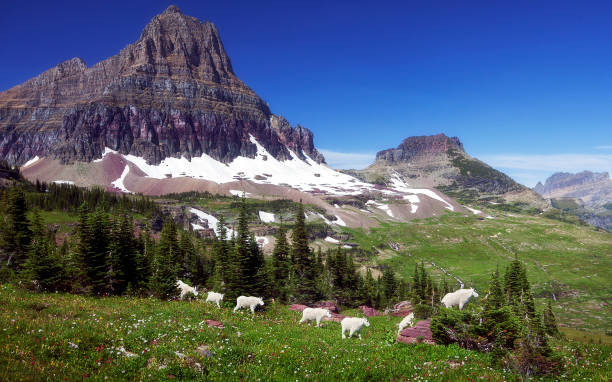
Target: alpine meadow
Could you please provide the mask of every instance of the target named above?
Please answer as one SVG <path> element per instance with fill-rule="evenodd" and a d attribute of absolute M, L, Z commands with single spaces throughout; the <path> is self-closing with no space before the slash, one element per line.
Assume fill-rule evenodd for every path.
<path fill-rule="evenodd" d="M 0 381 L 161 381 L 169 380 L 234 381 L 609 381 L 612 376 L 612 197 L 610 142 L 608 109 L 599 110 L 606 81 L 596 83 L 574 68 L 584 64 L 593 77 L 612 56 L 604 53 L 591 31 L 612 32 L 593 10 L 579 9 L 583 21 L 562 4 L 552 10 L 537 5 L 411 4 L 259 4 L 188 3 L 180 6 L 136 1 L 133 5 L 100 4 L 95 18 L 79 4 L 7 6 L 7 66 L 0 89 Z M 32 53 L 19 47 L 33 43 L 24 28 L 42 31 L 38 59 L 29 66 L 22 63 Z M 273 112 L 270 104 L 237 76 L 236 70 L 271 101 L 287 108 L 287 117 Z M 83 50 L 84 58 L 66 56 L 66 48 Z M 45 15 L 62 13 L 62 22 L 50 24 Z M 106 29 L 104 36 L 92 41 L 92 30 Z M 288 122 L 299 115 L 311 128 Z M 570 96 L 559 84 L 574 86 Z M 117 50 L 116 41 L 133 42 Z M 116 26 L 100 24 L 111 16 Z M 514 28 L 514 16 L 526 30 Z M 217 25 L 200 17 L 217 17 Z"/>

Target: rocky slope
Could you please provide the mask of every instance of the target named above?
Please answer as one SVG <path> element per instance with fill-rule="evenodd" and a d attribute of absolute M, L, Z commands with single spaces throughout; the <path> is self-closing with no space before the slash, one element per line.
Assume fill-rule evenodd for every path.
<path fill-rule="evenodd" d="M 574 174 L 570 173 L 555 173 L 546 180 L 544 184 L 540 182 L 534 187 L 534 191 L 538 192 L 541 196 L 551 200 L 553 206 L 559 209 L 573 214 L 593 225 L 599 227 L 612 231 L 612 181 L 607 172 L 597 173 L 586 171 Z"/>
<path fill-rule="evenodd" d="M 324 162 L 324 157 L 314 148 L 312 132 L 300 126 L 292 128 L 286 120 L 271 113 L 266 103 L 236 77 L 215 25 L 182 14 L 177 7 L 171 6 L 153 19 L 144 29 L 139 39 L 116 55 L 89 67 L 79 58 L 68 60 L 32 79 L 0 94 L 0 158 L 14 164 L 21 165 L 35 156 L 59 159 L 61 163 L 88 162 L 101 157 L 106 147 L 121 153 L 144 158 L 150 164 L 158 164 L 167 157 L 198 157 L 204 154 L 227 164 L 239 156 L 255 158 L 257 149 L 249 137 L 254 137 L 276 160 L 292 159 L 289 149 L 302 159 L 307 155 L 317 163 Z"/>
<path fill-rule="evenodd" d="M 406 138 L 398 147 L 377 152 L 375 163 L 363 170 L 355 171 L 355 174 L 368 181 L 379 183 L 387 182 L 391 174 L 398 173 L 410 186 L 419 187 L 435 187 L 452 196 L 458 197 L 466 201 L 518 202 L 522 202 L 540 208 L 546 207 L 546 203 L 535 193 L 529 189 L 519 184 L 503 173 L 494 169 L 483 162 L 471 157 L 465 152 L 462 144 L 457 137 L 447 137 L 444 133 L 431 136 L 420 136 Z"/>

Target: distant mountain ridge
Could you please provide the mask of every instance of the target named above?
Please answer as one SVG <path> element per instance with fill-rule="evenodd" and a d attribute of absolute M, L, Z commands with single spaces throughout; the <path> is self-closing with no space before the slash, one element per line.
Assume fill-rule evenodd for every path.
<path fill-rule="evenodd" d="M 553 206 L 577 216 L 592 225 L 612 231 L 612 182 L 607 171 L 599 173 L 587 171 L 577 173 L 571 173 L 559 172 L 550 176 L 543 184 L 540 181 L 533 189 L 543 197 L 551 200 Z"/>
<path fill-rule="evenodd" d="M 375 182 L 383 182 L 391 172 L 399 173 L 410 186 L 435 187 L 448 194 L 467 201 L 497 201 L 501 199 L 512 202 L 517 201 L 541 208 L 545 207 L 546 203 L 536 194 L 526 187 L 516 182 L 508 176 L 477 159 L 470 157 L 465 151 L 461 142 L 458 137 L 449 137 L 443 134 L 428 136 L 417 136 L 405 138 L 396 148 L 383 150 L 377 153 L 375 162 L 365 170 L 353 171 L 365 180 Z"/>
<path fill-rule="evenodd" d="M 0 158 L 12 164 L 21 165 L 36 156 L 60 159 L 62 163 L 87 162 L 101 158 L 106 148 L 144 158 L 149 164 L 158 164 L 167 157 L 189 158 L 206 154 L 219 161 L 228 163 L 239 156 L 256 157 L 257 149 L 250 139 L 251 134 L 275 158 L 281 160 L 292 159 L 291 151 L 304 161 L 306 155 L 318 163 L 324 163 L 324 157 L 314 148 L 312 132 L 300 126 L 292 127 L 284 118 L 271 114 L 268 105 L 236 76 L 214 24 L 184 15 L 177 7 L 171 6 L 147 24 L 137 41 L 123 49 L 116 55 L 89 67 L 79 58 L 68 60 L 21 84 L 0 94 Z"/>

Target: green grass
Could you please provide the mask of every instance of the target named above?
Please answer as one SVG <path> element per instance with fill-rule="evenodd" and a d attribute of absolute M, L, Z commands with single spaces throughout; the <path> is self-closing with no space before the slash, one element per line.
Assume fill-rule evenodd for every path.
<path fill-rule="evenodd" d="M 385 223 L 366 232 L 360 229 L 346 229 L 361 247 L 378 253 L 373 262 L 390 265 L 402 277 L 411 280 L 415 263 L 424 261 L 436 279 L 443 277 L 443 273 L 431 264 L 433 262 L 459 278 L 467 285 L 483 291 L 487 288 L 490 275 L 499 265 L 501 273 L 515 256 L 527 265 L 529 279 L 541 305 L 551 296 L 552 285 L 559 300 L 553 307 L 562 325 L 578 329 L 604 332 L 612 329 L 612 234 L 581 226 L 535 216 L 505 213 L 492 213 L 496 218 L 482 220 L 472 216 L 449 213 L 440 217 L 395 224 Z M 400 244 L 400 252 L 392 251 L 388 244 L 391 240 Z"/>
<path fill-rule="evenodd" d="M 62 294 L 34 294 L 4 284 L 0 289 L 0 325 L 2 332 L 0 339 L 0 380 L 14 381 L 67 380 L 165 380 L 170 379 L 193 380 L 276 380 L 280 381 L 297 380 L 428 380 L 463 381 L 484 378 L 488 380 L 517 380 L 509 371 L 491 368 L 489 355 L 461 349 L 455 346 L 406 345 L 393 342 L 398 317 L 371 317 L 371 326 L 363 329 L 363 339 L 341 339 L 340 324 L 333 322 L 325 323 L 322 328 L 297 324 L 300 315 L 281 305 L 266 306 L 266 310 L 253 315 L 249 312 L 233 313 L 229 307 L 217 308 L 200 300 L 189 302 L 174 301 L 165 302 L 150 298 L 124 298 L 116 297 L 96 298 Z M 610 360 L 612 348 L 608 346 L 564 344 L 556 347 L 563 352 L 567 368 L 560 379 L 606 380 L 612 372 Z M 205 322 L 206 318 L 223 321 L 224 329 L 210 328 Z M 205 344 L 213 355 L 209 358 L 198 354 L 195 349 Z M 136 356 L 128 357 L 115 350 L 122 347 Z"/>

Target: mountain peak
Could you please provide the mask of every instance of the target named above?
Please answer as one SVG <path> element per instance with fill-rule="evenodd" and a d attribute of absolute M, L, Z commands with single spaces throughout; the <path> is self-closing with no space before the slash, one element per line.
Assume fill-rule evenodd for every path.
<path fill-rule="evenodd" d="M 161 14 L 174 13 L 182 13 L 179 8 L 175 5 L 171 5 Z"/>
<path fill-rule="evenodd" d="M 415 157 L 425 156 L 439 154 L 444 154 L 450 149 L 464 152 L 463 146 L 458 137 L 449 137 L 442 133 L 429 136 L 414 136 L 406 138 L 402 142 L 397 148 L 384 150 L 377 153 L 376 160 L 385 160 L 389 162 L 393 162 L 408 161 Z"/>

